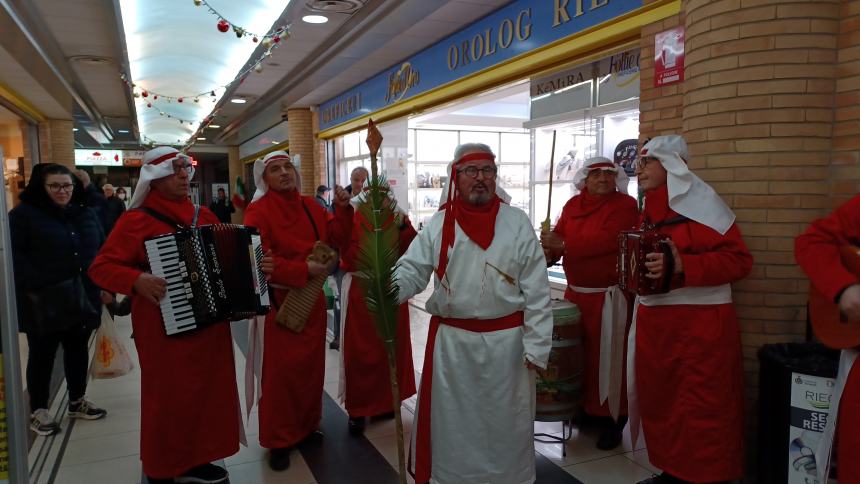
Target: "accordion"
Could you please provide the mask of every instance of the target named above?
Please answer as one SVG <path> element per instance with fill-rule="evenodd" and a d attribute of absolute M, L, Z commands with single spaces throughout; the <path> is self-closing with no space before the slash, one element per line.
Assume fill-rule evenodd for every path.
<path fill-rule="evenodd" d="M 233 224 L 218 224 L 180 229 L 174 233 L 158 236 L 145 241 L 145 247 L 152 274 L 165 279 L 167 283 L 166 296 L 161 300 L 160 307 L 167 335 L 174 335 L 202 328 L 220 321 L 245 319 L 268 313 L 269 307 L 269 296 L 267 282 L 260 265 L 263 255 L 260 236 L 256 229 Z"/>
<path fill-rule="evenodd" d="M 622 231 L 619 235 L 619 248 L 617 261 L 619 284 L 620 289 L 640 295 L 659 294 L 669 292 L 672 276 L 674 272 L 674 261 L 670 246 L 666 242 L 672 238 L 653 229 L 651 230 L 638 230 Z M 645 267 L 646 255 L 655 252 L 664 254 L 664 268 L 662 276 L 656 280 L 645 276 L 651 272 Z"/>

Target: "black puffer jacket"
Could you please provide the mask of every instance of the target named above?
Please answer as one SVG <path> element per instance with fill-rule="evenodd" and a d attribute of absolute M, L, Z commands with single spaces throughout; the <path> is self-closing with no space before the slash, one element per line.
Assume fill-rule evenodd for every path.
<path fill-rule="evenodd" d="M 93 307 L 100 308 L 99 290 L 88 277 L 87 272 L 105 238 L 101 224 L 93 210 L 84 206 L 74 197 L 67 207 L 61 208 L 46 197 L 21 195 L 22 203 L 9 212 L 17 304 L 20 330 L 26 333 L 29 310 L 24 293 L 60 282 L 80 274 Z M 85 326 L 92 328 L 98 327 L 100 320 L 83 322 Z M 80 184 L 76 183 L 76 192 Z"/>

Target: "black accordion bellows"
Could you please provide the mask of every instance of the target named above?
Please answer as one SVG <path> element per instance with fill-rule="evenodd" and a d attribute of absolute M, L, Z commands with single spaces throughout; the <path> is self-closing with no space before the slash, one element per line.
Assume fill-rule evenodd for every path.
<path fill-rule="evenodd" d="M 182 229 L 147 240 L 145 246 L 152 273 L 167 280 L 167 293 L 160 305 L 167 335 L 174 335 L 201 328 L 220 321 L 245 319 L 268 313 L 269 307 L 268 288 L 260 264 L 263 255 L 260 237 L 256 229 L 239 225 L 219 224 Z"/>

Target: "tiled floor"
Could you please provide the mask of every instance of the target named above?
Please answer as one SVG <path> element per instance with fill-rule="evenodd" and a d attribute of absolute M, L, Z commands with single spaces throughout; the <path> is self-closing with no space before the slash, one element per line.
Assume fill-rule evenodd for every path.
<path fill-rule="evenodd" d="M 37 439 L 31 452 L 31 462 L 41 450 L 50 457 L 38 467 L 43 470 L 32 482 L 73 484 L 98 483 L 133 484 L 141 482 L 141 468 L 139 459 L 140 405 L 139 373 L 137 369 L 120 379 L 91 381 L 87 395 L 93 402 L 109 410 L 108 418 L 98 421 L 76 421 L 71 427 L 67 418 L 62 422 L 64 431 L 51 442 L 44 438 Z M 632 450 L 628 437 L 621 448 L 608 452 L 595 449 L 595 434 L 574 429 L 564 457 L 559 444 L 536 443 L 536 450 L 553 464 L 582 482 L 589 484 L 631 484 L 652 474 L 645 450 Z M 290 469 L 282 473 L 271 472 L 266 462 L 266 451 L 259 446 L 257 416 L 254 409 L 246 426 L 249 446 L 223 461 L 230 473 L 230 482 L 234 484 L 269 483 L 310 484 L 317 482 L 309 466 L 300 452 L 292 452 Z M 396 434 L 393 420 L 369 422 L 365 436 L 392 467 L 397 468 Z M 414 299 L 411 311 L 415 369 L 421 371 L 429 317 L 423 310 L 423 297 Z M 337 401 L 337 396 L 341 353 L 327 349 L 325 391 Z M 127 339 L 131 332 L 129 318 L 118 318 L 118 327 L 132 357 L 136 360 L 136 353 L 132 340 Z M 414 397 L 403 406 L 403 420 L 407 443 L 412 426 Z M 240 389 L 244 388 L 244 357 L 237 347 L 235 352 L 237 373 Z M 536 423 L 536 432 L 558 434 L 562 429 L 560 423 Z M 344 483 L 357 482 L 345 474 Z M 50 452 L 43 451 L 50 446 Z"/>

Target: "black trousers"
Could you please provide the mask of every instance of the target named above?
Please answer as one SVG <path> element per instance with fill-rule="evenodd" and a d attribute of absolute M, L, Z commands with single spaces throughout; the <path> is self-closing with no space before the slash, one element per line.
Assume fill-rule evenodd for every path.
<path fill-rule="evenodd" d="M 27 334 L 29 349 L 26 377 L 31 411 L 48 407 L 51 376 L 58 347 L 61 343 L 63 347 L 63 361 L 70 401 L 78 400 L 85 395 L 89 360 L 88 349 L 88 341 L 91 331 L 80 328 L 74 328 L 69 330 L 51 335 L 39 336 Z"/>

